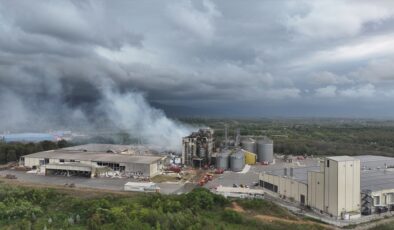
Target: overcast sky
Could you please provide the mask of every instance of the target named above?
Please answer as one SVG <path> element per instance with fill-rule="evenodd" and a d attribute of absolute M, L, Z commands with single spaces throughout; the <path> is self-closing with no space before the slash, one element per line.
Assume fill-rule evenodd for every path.
<path fill-rule="evenodd" d="M 240 116 L 269 116 L 394 117 L 394 0 L 326 0 L 311 1 L 260 0 L 236 1 L 229 0 L 165 1 L 102 1 L 98 0 L 38 1 L 0 0 L 0 106 L 14 112 L 12 116 L 14 120 L 23 119 L 25 115 L 14 115 L 27 105 L 30 111 L 44 110 L 57 115 L 69 113 L 77 117 L 80 110 L 86 112 L 95 107 L 102 96 L 102 88 L 110 83 L 122 93 L 133 91 L 145 94 L 149 102 L 182 114 Z"/>

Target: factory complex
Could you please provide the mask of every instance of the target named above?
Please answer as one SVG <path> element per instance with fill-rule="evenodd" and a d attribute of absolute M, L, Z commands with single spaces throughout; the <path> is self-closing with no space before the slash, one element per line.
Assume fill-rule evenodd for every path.
<path fill-rule="evenodd" d="M 212 129 L 206 128 L 193 133 L 182 140 L 182 164 L 201 168 L 202 166 L 206 168 L 211 165 L 215 165 L 219 169 L 224 171 L 229 170 L 236 172 L 239 172 L 243 170 L 246 164 L 251 165 L 259 163 L 266 165 L 274 163 L 273 145 L 273 141 L 267 137 L 263 136 L 262 137 L 248 136 L 240 136 L 239 129 L 234 141 L 229 141 L 227 135 L 227 128 L 226 130 L 225 139 L 222 148 L 216 148 L 220 150 L 214 151 L 214 133 Z"/>
<path fill-rule="evenodd" d="M 369 215 L 375 213 L 382 213 L 394 210 L 394 158 L 378 156 L 365 155 L 352 157 L 346 156 L 341 156 L 327 157 L 317 165 L 304 167 L 290 168 L 285 168 L 267 171 L 260 174 L 259 179 L 259 184 L 265 191 L 271 195 L 286 199 L 292 200 L 303 206 L 307 206 L 321 213 L 327 214 L 334 218 L 347 219 L 359 218 L 362 215 Z"/>
<path fill-rule="evenodd" d="M 300 155 L 293 157 L 274 155 L 274 142 L 266 136 L 241 136 L 238 131 L 233 141 L 229 140 L 225 129 L 225 139 L 218 145 L 214 137 L 214 131 L 208 127 L 192 133 L 188 136 L 182 138 L 182 150 L 175 155 L 164 152 L 156 152 L 152 146 L 142 145 L 124 145 L 90 144 L 29 154 L 20 158 L 20 165 L 46 175 L 57 175 L 86 177 L 90 178 L 97 177 L 113 172 L 121 178 L 143 179 L 144 183 L 140 181 L 129 181 L 121 187 L 125 191 L 158 192 L 164 189 L 168 189 L 168 184 L 150 179 L 160 175 L 173 175 L 178 179 L 177 183 L 183 186 L 187 183 L 191 183 L 195 186 L 203 186 L 227 197 L 252 198 L 262 198 L 270 196 L 280 202 L 285 201 L 297 206 L 313 210 L 315 214 L 321 215 L 336 220 L 354 220 L 363 216 L 394 211 L 394 158 L 388 157 L 367 155 L 357 156 L 333 156 L 322 158 L 316 158 Z M 186 177 L 193 169 L 196 173 L 195 177 Z"/>
<path fill-rule="evenodd" d="M 20 160 L 20 164 L 28 168 L 37 169 L 47 175 L 71 175 L 77 175 L 89 177 L 99 176 L 99 174 L 108 172 L 108 170 L 116 172 L 123 175 L 129 176 L 152 177 L 159 174 L 162 170 L 166 157 L 158 155 L 159 154 L 144 146 L 113 145 L 101 144 L 89 144 L 78 146 L 35 153 L 23 156 Z"/>

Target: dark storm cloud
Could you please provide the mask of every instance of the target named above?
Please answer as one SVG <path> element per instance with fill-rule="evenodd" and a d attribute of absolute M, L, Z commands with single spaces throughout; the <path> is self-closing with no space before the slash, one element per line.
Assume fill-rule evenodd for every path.
<path fill-rule="evenodd" d="M 99 107 L 108 97 L 119 98 L 108 92 L 108 85 L 121 95 L 140 91 L 151 101 L 175 106 L 202 107 L 214 113 L 225 113 L 226 108 L 240 108 L 257 114 L 280 115 L 288 108 L 303 108 L 298 112 L 318 110 L 326 105 L 340 116 L 343 108 L 356 104 L 370 116 L 372 110 L 365 104 L 384 105 L 394 97 L 392 67 L 394 52 L 393 6 L 392 1 L 380 1 L 372 3 L 368 1 L 251 1 L 247 2 L 198 0 L 182 1 L 39 1 L 0 1 L 0 106 L 8 108 L 8 112 L 0 112 L 1 116 L 13 116 L 9 123 L 0 123 L 2 127 L 8 129 L 35 119 L 71 124 L 78 121 L 92 123 L 96 117 L 104 112 Z"/>

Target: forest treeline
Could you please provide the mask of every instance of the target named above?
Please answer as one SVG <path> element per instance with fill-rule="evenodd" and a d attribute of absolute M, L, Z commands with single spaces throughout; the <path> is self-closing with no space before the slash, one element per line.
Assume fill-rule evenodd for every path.
<path fill-rule="evenodd" d="M 214 129 L 218 145 L 224 137 L 224 126 L 227 125 L 229 136 L 234 137 L 237 129 L 240 129 L 241 135 L 245 135 L 268 136 L 274 140 L 274 152 L 279 154 L 294 155 L 363 155 L 368 154 L 377 155 L 394 156 L 394 121 L 376 120 L 340 119 L 219 119 L 197 118 L 189 118 L 182 121 L 198 126 L 208 126 Z"/>
<path fill-rule="evenodd" d="M 132 229 L 142 230 L 147 229 L 265 229 L 323 229 L 317 225 L 311 224 L 295 224 L 284 222 L 263 222 L 253 216 L 259 214 L 266 214 L 294 220 L 298 218 L 291 214 L 286 210 L 269 201 L 261 200 L 235 200 L 231 201 L 222 196 L 214 194 L 203 188 L 198 188 L 187 194 L 175 195 L 145 194 L 133 194 L 128 196 L 112 195 L 88 198 L 86 194 L 78 193 L 81 197 L 75 194 L 71 196 L 51 189 L 34 189 L 8 186 L 2 185 L 0 189 L 0 229 L 90 229 L 94 230 L 107 229 L 125 230 Z M 237 212 L 231 208 L 232 202 L 237 202 L 246 212 Z"/>
<path fill-rule="evenodd" d="M 18 161 L 20 157 L 29 154 L 37 152 L 51 150 L 59 148 L 62 148 L 70 146 L 70 145 L 71 144 L 64 140 L 63 140 L 56 142 L 48 141 L 44 141 L 36 143 L 29 143 L 9 142 L 11 143 L 0 142 L 0 164 L 4 164 L 9 162 Z"/>

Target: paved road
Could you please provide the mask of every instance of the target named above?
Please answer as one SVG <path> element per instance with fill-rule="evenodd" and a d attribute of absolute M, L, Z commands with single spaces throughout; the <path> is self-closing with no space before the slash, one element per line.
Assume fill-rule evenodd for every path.
<path fill-rule="evenodd" d="M 25 182 L 42 184 L 53 185 L 62 185 L 74 183 L 76 187 L 80 187 L 89 188 L 110 190 L 119 191 L 123 191 L 123 187 L 125 183 L 131 181 L 136 181 L 128 178 L 90 178 L 76 177 L 54 176 L 47 176 L 34 174 L 30 174 L 23 171 L 8 170 L 0 171 L 0 176 L 4 176 L 7 174 L 12 174 L 17 176 L 17 180 L 21 182 Z M 176 193 L 182 191 L 184 184 L 172 183 L 158 183 L 158 185 L 161 189 L 161 193 L 166 194 Z"/>

